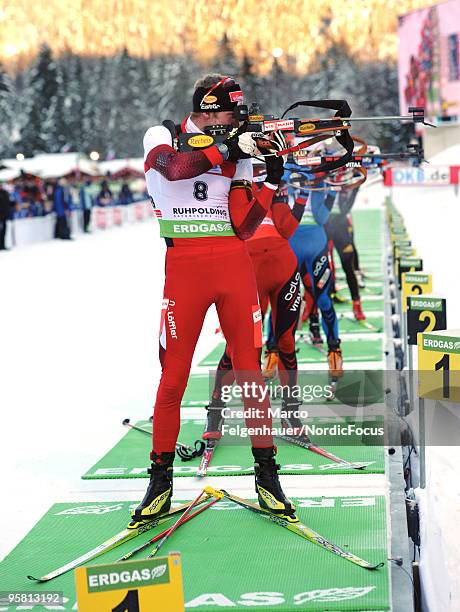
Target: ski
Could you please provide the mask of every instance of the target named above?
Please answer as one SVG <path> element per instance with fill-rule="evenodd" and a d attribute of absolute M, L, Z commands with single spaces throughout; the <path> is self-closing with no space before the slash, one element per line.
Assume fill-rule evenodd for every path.
<path fill-rule="evenodd" d="M 358 320 L 354 319 L 354 321 L 358 324 L 367 329 L 376 333 L 381 333 L 382 329 L 375 326 L 366 320 L 367 319 L 362 320 Z"/>
<path fill-rule="evenodd" d="M 363 287 L 360 287 L 361 291 L 366 294 L 373 295 L 382 295 L 382 290 L 379 288 L 374 288 L 367 286 Z"/>
<path fill-rule="evenodd" d="M 331 395 L 326 398 L 326 402 L 331 402 L 335 400 L 336 399 L 336 395 L 338 384 L 338 379 L 336 378 L 331 378 L 333 379 L 329 380 L 329 384 L 331 389 Z"/>
<path fill-rule="evenodd" d="M 365 272 L 362 272 L 363 278 L 366 279 L 383 282 L 384 280 L 383 276 Z"/>
<path fill-rule="evenodd" d="M 130 559 L 134 555 L 143 550 L 152 544 L 160 540 L 169 532 L 169 527 L 146 542 L 128 552 L 117 560 L 116 562 L 124 561 Z M 219 501 L 219 498 L 214 498 L 209 502 L 204 505 L 191 514 L 187 516 L 181 521 L 180 525 L 184 524 L 214 504 Z"/>
<path fill-rule="evenodd" d="M 156 519 L 142 522 L 139 526 L 131 529 L 126 528 L 93 549 L 55 570 L 39 578 L 28 575 L 27 579 L 43 583 L 62 575 L 91 560 L 129 541 L 135 537 L 142 534 L 167 521 L 177 514 L 183 512 L 191 504 L 185 503 L 172 509 L 166 514 Z M 209 496 L 205 496 L 200 502 L 200 504 L 205 502 Z"/>
<path fill-rule="evenodd" d="M 339 304 L 344 303 L 348 303 L 352 301 L 348 298 L 349 297 L 344 296 L 338 292 L 337 292 L 331 296 L 333 302 Z"/>
<path fill-rule="evenodd" d="M 215 448 L 217 443 L 217 439 L 206 439 L 206 444 L 201 460 L 200 465 L 196 473 L 197 477 L 204 477 L 207 475 L 207 471 L 212 459 Z"/>
<path fill-rule="evenodd" d="M 217 491 L 210 487 L 206 487 L 204 492 L 217 496 L 220 494 L 237 504 L 245 508 L 261 515 L 278 525 L 287 529 L 305 539 L 363 568 L 370 570 L 374 570 L 383 567 L 384 563 L 372 564 L 352 553 L 342 549 L 299 521 L 292 522 L 282 516 L 276 515 L 262 508 L 257 504 L 231 494 L 224 490 Z"/>
<path fill-rule="evenodd" d="M 293 444 L 322 456 L 334 462 L 345 466 L 350 469 L 362 470 L 367 467 L 364 465 L 349 462 L 337 456 L 323 448 L 318 446 L 311 442 L 307 442 L 293 436 L 283 435 L 278 435 L 277 437 L 286 441 Z"/>

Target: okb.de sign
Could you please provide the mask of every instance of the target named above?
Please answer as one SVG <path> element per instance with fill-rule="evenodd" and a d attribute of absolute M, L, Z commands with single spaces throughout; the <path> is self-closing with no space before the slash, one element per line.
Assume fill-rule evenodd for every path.
<path fill-rule="evenodd" d="M 434 166 L 436 167 L 404 168 L 392 168 L 392 184 L 401 186 L 434 185 L 447 185 L 451 184 L 450 175 L 450 168 L 447 166 Z"/>

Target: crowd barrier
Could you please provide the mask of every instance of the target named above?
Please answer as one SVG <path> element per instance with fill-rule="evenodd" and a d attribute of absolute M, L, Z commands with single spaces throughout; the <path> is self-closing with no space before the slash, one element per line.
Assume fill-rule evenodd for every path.
<path fill-rule="evenodd" d="M 148 199 L 127 205 L 110 207 L 102 207 L 96 206 L 92 208 L 90 229 L 92 232 L 101 231 L 115 227 L 142 221 L 154 217 L 153 207 Z M 6 248 L 12 248 L 47 241 L 54 239 L 56 220 L 56 215 L 52 213 L 46 216 L 12 220 L 7 222 L 6 241 Z M 67 215 L 72 235 L 83 233 L 83 210 L 74 210 Z"/>

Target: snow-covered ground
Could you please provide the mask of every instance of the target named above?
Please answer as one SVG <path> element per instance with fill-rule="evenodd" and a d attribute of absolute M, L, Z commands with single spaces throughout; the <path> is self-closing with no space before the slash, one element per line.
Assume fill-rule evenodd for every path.
<path fill-rule="evenodd" d="M 393 188 L 392 193 L 394 202 L 398 210 L 402 213 L 405 223 L 413 244 L 417 250 L 417 255 L 422 258 L 424 271 L 433 273 L 433 294 L 448 298 L 447 305 L 447 319 L 448 327 L 454 329 L 460 328 L 460 285 L 458 281 L 460 256 L 460 193 L 456 196 L 453 185 L 442 187 L 407 187 Z"/>
<path fill-rule="evenodd" d="M 458 466 L 460 462 L 460 446 L 429 446 L 426 450 L 426 489 L 416 491 L 420 502 L 422 545 L 420 563 L 425 610 L 431 612 L 458 612 L 460 608 L 460 481 L 458 477 Z M 393 189 L 392 196 L 396 207 L 402 214 L 413 245 L 417 248 L 417 255 L 423 259 L 424 271 L 433 273 L 433 295 L 447 298 L 447 319 L 448 329 L 460 329 L 460 292 L 459 273 L 460 251 L 460 194 L 456 195 L 452 186 L 440 187 L 402 187 Z M 432 163 L 456 163 L 450 154 L 440 154 Z M 457 152 L 460 145 L 455 148 Z"/>

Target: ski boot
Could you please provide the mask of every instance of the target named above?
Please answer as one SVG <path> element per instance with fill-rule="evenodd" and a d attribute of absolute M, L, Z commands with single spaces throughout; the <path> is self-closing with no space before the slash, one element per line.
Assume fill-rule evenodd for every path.
<path fill-rule="evenodd" d="M 341 294 L 336 291 L 335 293 L 331 294 L 331 298 L 334 304 L 342 304 L 348 302 L 348 298 L 347 298 Z"/>
<path fill-rule="evenodd" d="M 365 287 L 364 273 L 363 272 L 359 270 L 355 270 L 355 273 L 357 280 L 359 288 L 364 289 Z"/>
<path fill-rule="evenodd" d="M 266 349 L 265 353 L 265 357 L 264 364 L 262 370 L 262 375 L 265 380 L 269 380 L 273 379 L 277 376 L 278 366 L 278 352 L 273 350 Z"/>
<path fill-rule="evenodd" d="M 147 520 L 153 520 L 160 516 L 168 513 L 170 509 L 173 490 L 173 465 L 175 453 L 169 452 L 157 454 L 152 451 L 151 456 L 152 464 L 148 471 L 150 475 L 150 481 L 145 496 L 138 506 L 132 514 L 132 520 L 128 528 L 136 528 L 138 524 Z"/>
<path fill-rule="evenodd" d="M 323 341 L 321 336 L 320 329 L 319 319 L 318 315 L 311 315 L 309 321 L 309 326 L 311 343 L 315 346 L 323 344 Z"/>
<path fill-rule="evenodd" d="M 218 399 L 213 398 L 208 406 L 206 406 L 207 414 L 207 418 L 206 427 L 202 437 L 205 440 L 219 440 L 222 435 L 222 428 L 224 421 L 222 414 L 222 410 L 227 406 L 224 402 Z"/>
<path fill-rule="evenodd" d="M 292 435 L 281 436 L 284 438 L 294 438 L 299 445 L 306 446 L 312 443 L 309 437 L 304 431 L 304 426 L 300 418 L 296 414 L 299 410 L 302 404 L 297 400 L 283 400 L 282 405 L 282 412 L 286 414 L 281 419 L 281 426 L 285 429 L 289 429 L 293 430 Z"/>
<path fill-rule="evenodd" d="M 362 310 L 361 302 L 360 298 L 352 301 L 352 307 L 354 316 L 357 321 L 361 321 L 366 319 L 365 315 Z"/>
<path fill-rule="evenodd" d="M 342 352 L 340 348 L 340 340 L 337 340 L 328 342 L 328 358 L 329 374 L 332 381 L 336 381 L 344 375 L 343 364 Z"/>
<path fill-rule="evenodd" d="M 261 448 L 254 448 L 253 446 L 252 451 L 255 461 L 254 465 L 255 473 L 255 488 L 257 493 L 260 506 L 275 515 L 291 523 L 297 523 L 298 519 L 295 514 L 295 508 L 293 504 L 284 494 L 281 488 L 278 476 L 278 472 L 280 465 L 275 462 L 275 447 Z"/>

